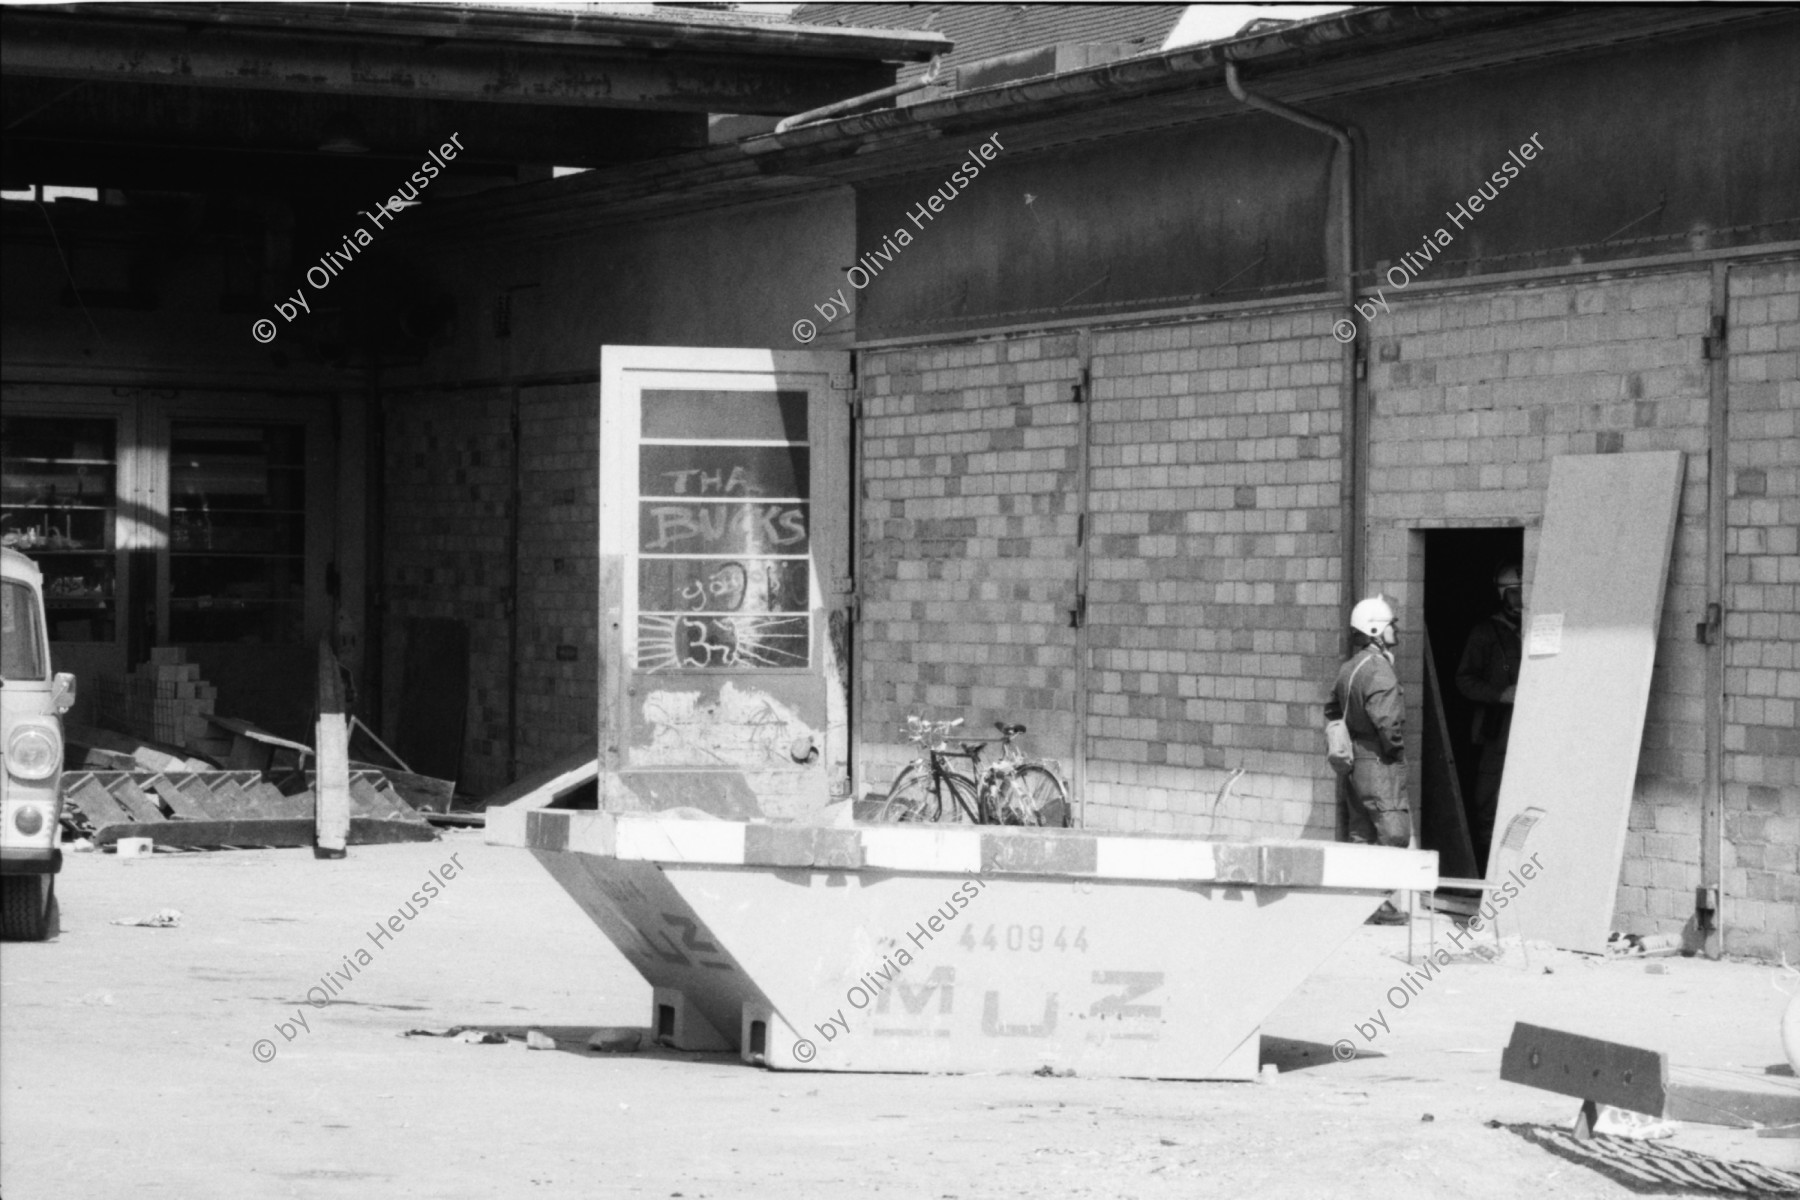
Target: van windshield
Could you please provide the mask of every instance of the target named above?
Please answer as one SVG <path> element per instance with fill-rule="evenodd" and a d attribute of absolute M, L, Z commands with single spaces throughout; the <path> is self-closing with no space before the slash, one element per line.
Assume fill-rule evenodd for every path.
<path fill-rule="evenodd" d="M 41 681 L 46 678 L 40 612 L 36 594 L 31 587 L 16 581 L 0 581 L 0 676 L 8 680 L 22 680 Z"/>

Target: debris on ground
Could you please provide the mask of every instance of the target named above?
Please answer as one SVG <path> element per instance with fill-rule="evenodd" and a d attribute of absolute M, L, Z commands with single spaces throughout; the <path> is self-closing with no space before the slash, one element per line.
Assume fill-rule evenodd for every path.
<path fill-rule="evenodd" d="M 1672 1137 L 1676 1131 L 1676 1124 L 1671 1121 L 1609 1105 L 1599 1105 L 1597 1118 L 1593 1126 L 1593 1133 L 1639 1140 L 1656 1140 Z"/>
<path fill-rule="evenodd" d="M 183 916 L 179 910 L 167 908 L 143 917 L 114 919 L 111 924 L 121 926 L 156 928 L 172 928 L 180 925 Z"/>
<path fill-rule="evenodd" d="M 63 776 L 65 837 L 101 849 L 126 839 L 147 838 L 166 849 L 309 846 L 317 839 L 317 749 L 215 711 L 217 693 L 177 646 L 153 648 L 150 661 L 98 699 L 94 726 L 66 723 L 67 767 Z M 455 783 L 417 773 L 366 725 L 352 715 L 349 730 L 376 755 L 386 755 L 392 766 L 350 761 L 350 844 L 434 840 L 439 836 L 425 814 L 447 814 L 453 806 Z"/>
<path fill-rule="evenodd" d="M 456 1026 L 446 1030 L 411 1029 L 400 1036 L 407 1037 L 427 1037 L 452 1039 L 468 1044 L 498 1045 L 506 1043 L 509 1039 L 502 1033 L 480 1029 L 475 1027 Z"/>
<path fill-rule="evenodd" d="M 600 1028 L 594 1030 L 590 1035 L 587 1043 L 590 1050 L 608 1053 L 635 1053 L 641 1046 L 645 1030 L 637 1028 Z"/>
<path fill-rule="evenodd" d="M 537 1050 L 553 1050 L 557 1048 L 557 1043 L 554 1039 L 540 1031 L 534 1029 L 527 1032 L 525 1041 L 528 1049 Z"/>
<path fill-rule="evenodd" d="M 1722 1160 L 1674 1145 L 1599 1134 L 1583 1140 L 1570 1131 L 1551 1127 L 1523 1124 L 1503 1126 L 1521 1137 L 1567 1160 L 1586 1165 L 1613 1181 L 1637 1191 L 1714 1192 L 1739 1195 L 1780 1197 L 1800 1195 L 1800 1174 L 1752 1162 Z"/>

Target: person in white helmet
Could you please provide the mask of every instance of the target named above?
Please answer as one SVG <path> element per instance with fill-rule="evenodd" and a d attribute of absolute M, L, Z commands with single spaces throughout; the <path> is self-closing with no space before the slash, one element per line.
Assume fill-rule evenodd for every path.
<path fill-rule="evenodd" d="M 1521 660 L 1522 579 L 1517 565 L 1505 565 L 1493 577 L 1500 609 L 1473 628 L 1464 646 L 1456 676 L 1457 688 L 1462 695 L 1477 704 L 1470 738 L 1479 751 L 1475 784 L 1467 806 L 1471 836 L 1478 863 L 1485 865 L 1491 843 Z"/>
<path fill-rule="evenodd" d="M 1346 811 L 1349 842 L 1407 848 L 1411 838 L 1411 815 L 1407 794 L 1404 732 L 1405 704 L 1391 653 L 1398 642 L 1397 618 L 1387 599 L 1377 596 L 1360 601 L 1352 610 L 1350 622 L 1356 649 L 1340 669 L 1325 708 L 1326 720 L 1344 720 L 1354 749 L 1354 761 L 1349 774 L 1339 777 L 1339 797 Z M 1379 924 L 1403 924 L 1409 918 L 1387 900 L 1369 922 Z"/>

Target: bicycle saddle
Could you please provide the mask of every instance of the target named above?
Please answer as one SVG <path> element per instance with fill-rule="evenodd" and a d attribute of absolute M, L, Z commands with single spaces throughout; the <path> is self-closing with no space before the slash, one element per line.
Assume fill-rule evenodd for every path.
<path fill-rule="evenodd" d="M 1010 724 L 1003 722 L 996 722 L 995 727 L 1005 736 L 1018 736 L 1027 732 L 1027 726 L 1020 724 Z"/>

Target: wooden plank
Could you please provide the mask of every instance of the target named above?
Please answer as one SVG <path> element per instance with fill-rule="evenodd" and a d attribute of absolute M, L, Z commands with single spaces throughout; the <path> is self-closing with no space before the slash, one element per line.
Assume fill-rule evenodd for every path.
<path fill-rule="evenodd" d="M 1542 876 L 1513 901 L 1523 935 L 1582 952 L 1604 953 L 1611 924 L 1643 731 L 1684 464 L 1680 451 L 1559 457 L 1554 459 L 1524 623 L 1524 652 L 1495 829 L 1531 806 L 1546 813 L 1524 853 L 1541 855 Z"/>
<path fill-rule="evenodd" d="M 403 801 L 415 810 L 448 812 L 454 800 L 454 785 L 451 781 L 436 779 L 400 770 L 351 761 L 352 770 L 365 770 L 378 774 Z"/>
<path fill-rule="evenodd" d="M 272 765 L 275 749 L 266 738 L 272 735 L 252 736 L 263 732 L 247 721 L 206 713 L 205 718 L 212 726 L 225 732 L 229 740 L 229 748 L 222 759 L 227 769 L 245 769 L 266 770 Z"/>
<path fill-rule="evenodd" d="M 165 821 L 167 817 L 157 799 L 140 788 L 137 781 L 131 774 L 122 773 L 111 778 L 101 777 L 104 785 L 120 805 L 133 815 L 139 822 L 150 823 Z"/>
<path fill-rule="evenodd" d="M 1425 681 L 1425 721 L 1420 812 L 1421 820 L 1421 845 L 1436 850 L 1440 857 L 1440 875 L 1471 878 L 1479 874 L 1446 718 L 1431 644 L 1427 634 L 1424 647 Z"/>
<path fill-rule="evenodd" d="M 1661 1117 L 1667 1098 L 1667 1063 L 1661 1053 L 1517 1021 L 1502 1057 L 1500 1079 L 1564 1095 Z"/>
<path fill-rule="evenodd" d="M 391 790 L 380 785 L 377 778 L 372 778 L 370 773 L 355 772 L 350 775 L 349 786 L 355 815 L 377 817 L 391 819 L 422 820 L 421 816 Z"/>
<path fill-rule="evenodd" d="M 348 731 L 342 681 L 336 658 L 327 639 L 320 639 L 319 664 L 318 712 L 316 742 L 316 831 L 315 854 L 324 857 L 341 857 L 344 853 L 351 814 L 351 799 L 349 781 Z"/>
<path fill-rule="evenodd" d="M 540 807 L 550 804 L 559 796 L 597 778 L 599 766 L 596 756 L 590 749 L 573 753 L 538 771 L 524 777 L 489 795 L 483 802 L 485 808 L 517 804 L 523 808 Z"/>
<path fill-rule="evenodd" d="M 315 826 L 311 816 L 276 820 L 250 819 L 231 821 L 183 821 L 109 825 L 95 832 L 96 845 L 109 845 L 124 837 L 151 837 L 159 846 L 180 847 L 237 846 L 306 847 L 314 844 Z M 362 845 L 434 840 L 439 836 L 434 828 L 424 822 L 355 817 L 350 820 L 347 844 Z"/>
<path fill-rule="evenodd" d="M 140 785 L 147 792 L 153 793 L 165 803 L 175 818 L 186 820 L 210 820 L 214 818 L 207 809 L 184 791 L 182 779 L 165 774 L 156 774 Z"/>
<path fill-rule="evenodd" d="M 107 825 L 133 821 L 138 818 L 90 773 L 64 774 L 63 780 L 64 800 L 79 810 L 96 831 Z"/>
<path fill-rule="evenodd" d="M 1669 1087 L 1667 1117 L 1678 1120 L 1743 1128 L 1800 1124 L 1800 1086 L 1790 1079 L 1775 1080 L 1758 1077 L 1734 1077 L 1725 1072 L 1696 1072 L 1675 1068 Z"/>
<path fill-rule="evenodd" d="M 402 772 L 410 773 L 413 769 L 365 723 L 359 717 L 353 716 L 349 719 L 351 723 L 351 736 L 353 741 L 358 731 L 390 758 L 392 766 L 398 767 Z"/>
<path fill-rule="evenodd" d="M 314 809 L 314 795 L 309 789 L 291 796 L 283 793 L 273 785 L 265 782 L 252 789 L 264 811 L 274 817 L 312 818 Z"/>

